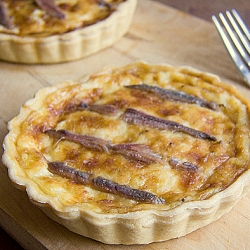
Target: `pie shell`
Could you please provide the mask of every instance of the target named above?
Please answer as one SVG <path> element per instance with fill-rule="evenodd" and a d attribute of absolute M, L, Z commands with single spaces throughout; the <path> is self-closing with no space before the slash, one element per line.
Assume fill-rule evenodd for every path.
<path fill-rule="evenodd" d="M 4 145 L 3 163 L 7 166 L 9 176 L 15 186 L 18 188 L 26 191 L 30 200 L 52 219 L 63 225 L 71 231 L 86 237 L 108 244 L 123 244 L 127 245 L 136 244 L 146 244 L 154 242 L 159 242 L 184 236 L 217 220 L 226 213 L 230 211 L 233 207 L 249 190 L 250 172 L 249 168 L 237 178 L 237 180 L 224 190 L 215 194 L 206 200 L 187 202 L 169 210 L 153 210 L 138 211 L 119 214 L 105 213 L 99 213 L 86 209 L 81 210 L 63 206 L 55 199 L 50 199 L 40 191 L 39 187 L 35 183 L 25 176 L 16 159 L 15 141 L 20 131 L 20 126 L 30 112 L 39 108 L 42 104 L 43 98 L 48 94 L 56 90 L 59 85 L 57 85 L 39 90 L 35 97 L 25 103 L 22 107 L 19 115 L 8 123 L 8 128 L 10 133 L 5 137 L 3 147 Z M 249 102 L 237 91 L 235 87 L 222 83 L 217 76 L 199 71 L 190 67 L 178 67 L 181 69 L 185 69 L 190 73 L 196 75 L 202 74 L 210 78 L 212 82 L 218 86 L 222 87 L 244 102 L 250 111 Z M 61 85 L 73 84 L 69 82 Z"/>
<path fill-rule="evenodd" d="M 66 33 L 59 35 L 54 35 L 46 37 L 33 37 L 29 36 L 25 37 L 10 34 L 0 33 L 0 60 L 2 60 L 16 63 L 35 64 L 46 64 L 66 62 L 77 60 L 88 56 L 111 46 L 124 36 L 127 32 L 131 24 L 137 4 L 137 0 L 128 0 L 118 5 L 117 9 L 107 18 L 92 25 Z"/>

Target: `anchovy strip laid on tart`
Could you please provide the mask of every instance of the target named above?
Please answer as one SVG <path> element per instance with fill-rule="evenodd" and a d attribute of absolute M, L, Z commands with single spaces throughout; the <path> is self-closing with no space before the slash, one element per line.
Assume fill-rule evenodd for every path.
<path fill-rule="evenodd" d="M 55 63 L 76 60 L 97 52 L 112 45 L 122 37 L 128 30 L 132 21 L 137 1 L 138 0 L 0 0 L 0 59 L 13 62 L 24 63 Z"/>
<path fill-rule="evenodd" d="M 143 62 L 137 62 L 123 67 L 109 67 L 80 81 L 65 82 L 41 90 L 21 108 L 20 114 L 9 122 L 9 134 L 5 137 L 3 161 L 8 169 L 11 180 L 20 187 L 24 187 L 29 196 L 46 214 L 72 231 L 84 236 L 109 244 L 144 244 L 161 241 L 183 236 L 216 220 L 231 209 L 236 202 L 249 190 L 250 168 L 250 103 L 232 87 L 222 83 L 218 77 L 187 67 L 174 67 L 167 65 L 150 65 Z"/>

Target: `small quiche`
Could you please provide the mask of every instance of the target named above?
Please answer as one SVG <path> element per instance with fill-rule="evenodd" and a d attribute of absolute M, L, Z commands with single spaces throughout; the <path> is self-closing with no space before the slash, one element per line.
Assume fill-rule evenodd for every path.
<path fill-rule="evenodd" d="M 97 52 L 112 45 L 122 37 L 128 30 L 132 20 L 136 6 L 137 0 L 0 0 L 0 59 L 11 62 L 32 64 L 39 63 L 54 63 L 65 62 L 79 59 Z"/>
<path fill-rule="evenodd" d="M 175 67 L 168 65 L 152 65 L 139 61 L 123 67 L 108 67 L 98 73 L 90 75 L 81 80 L 61 83 L 40 90 L 34 98 L 25 103 L 20 110 L 20 114 L 8 123 L 9 132 L 4 141 L 3 163 L 7 166 L 10 178 L 17 186 L 25 188 L 28 195 L 47 215 L 72 231 L 84 236 L 109 244 L 143 244 L 162 241 L 183 236 L 218 219 L 232 207 L 249 189 L 250 175 L 250 103 L 238 93 L 234 87 L 222 83 L 218 77 L 189 67 Z"/>

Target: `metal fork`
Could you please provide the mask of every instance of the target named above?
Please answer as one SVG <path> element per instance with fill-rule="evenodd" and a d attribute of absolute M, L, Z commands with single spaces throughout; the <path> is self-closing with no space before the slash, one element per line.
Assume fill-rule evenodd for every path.
<path fill-rule="evenodd" d="M 212 19 L 226 47 L 229 53 L 235 64 L 241 73 L 247 85 L 250 87 L 250 33 L 248 28 L 238 13 L 234 8 L 232 11 L 226 11 L 226 16 L 219 12 L 219 19 L 213 14 Z"/>

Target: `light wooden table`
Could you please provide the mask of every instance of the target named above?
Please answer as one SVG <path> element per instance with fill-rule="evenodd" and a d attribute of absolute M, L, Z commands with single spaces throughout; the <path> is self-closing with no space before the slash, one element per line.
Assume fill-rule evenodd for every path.
<path fill-rule="evenodd" d="M 205 71 L 217 74 L 225 81 L 236 86 L 246 96 L 250 96 L 250 90 L 242 82 L 241 76 L 238 72 L 227 53 L 213 25 L 208 22 L 154 1 L 148 0 L 139 0 L 133 23 L 127 35 L 112 47 L 90 57 L 74 62 L 55 65 L 20 65 L 0 62 L 0 87 L 2 95 L 0 101 L 0 140 L 2 141 L 7 132 L 6 123 L 14 116 L 18 114 L 19 108 L 25 101 L 33 97 L 34 93 L 42 87 L 49 86 L 61 81 L 69 79 L 76 79 L 87 73 L 99 70 L 107 65 L 123 65 L 139 59 L 145 60 L 151 63 L 167 63 L 175 65 L 189 65 Z M 26 194 L 14 188 L 8 178 L 5 167 L 0 164 L 0 225 L 9 233 L 26 249 L 63 249 L 108 249 L 127 249 L 131 250 L 146 249 L 156 250 L 165 249 L 249 249 L 250 201 L 250 194 L 244 197 L 230 212 L 214 223 L 184 237 L 161 243 L 155 243 L 144 246 L 108 246 L 80 236 L 70 232 L 60 225 L 52 221 L 46 216 L 27 199 Z M 2 230 L 0 244 L 0 249 L 21 249 L 21 247 L 15 248 L 15 241 L 6 241 Z"/>

